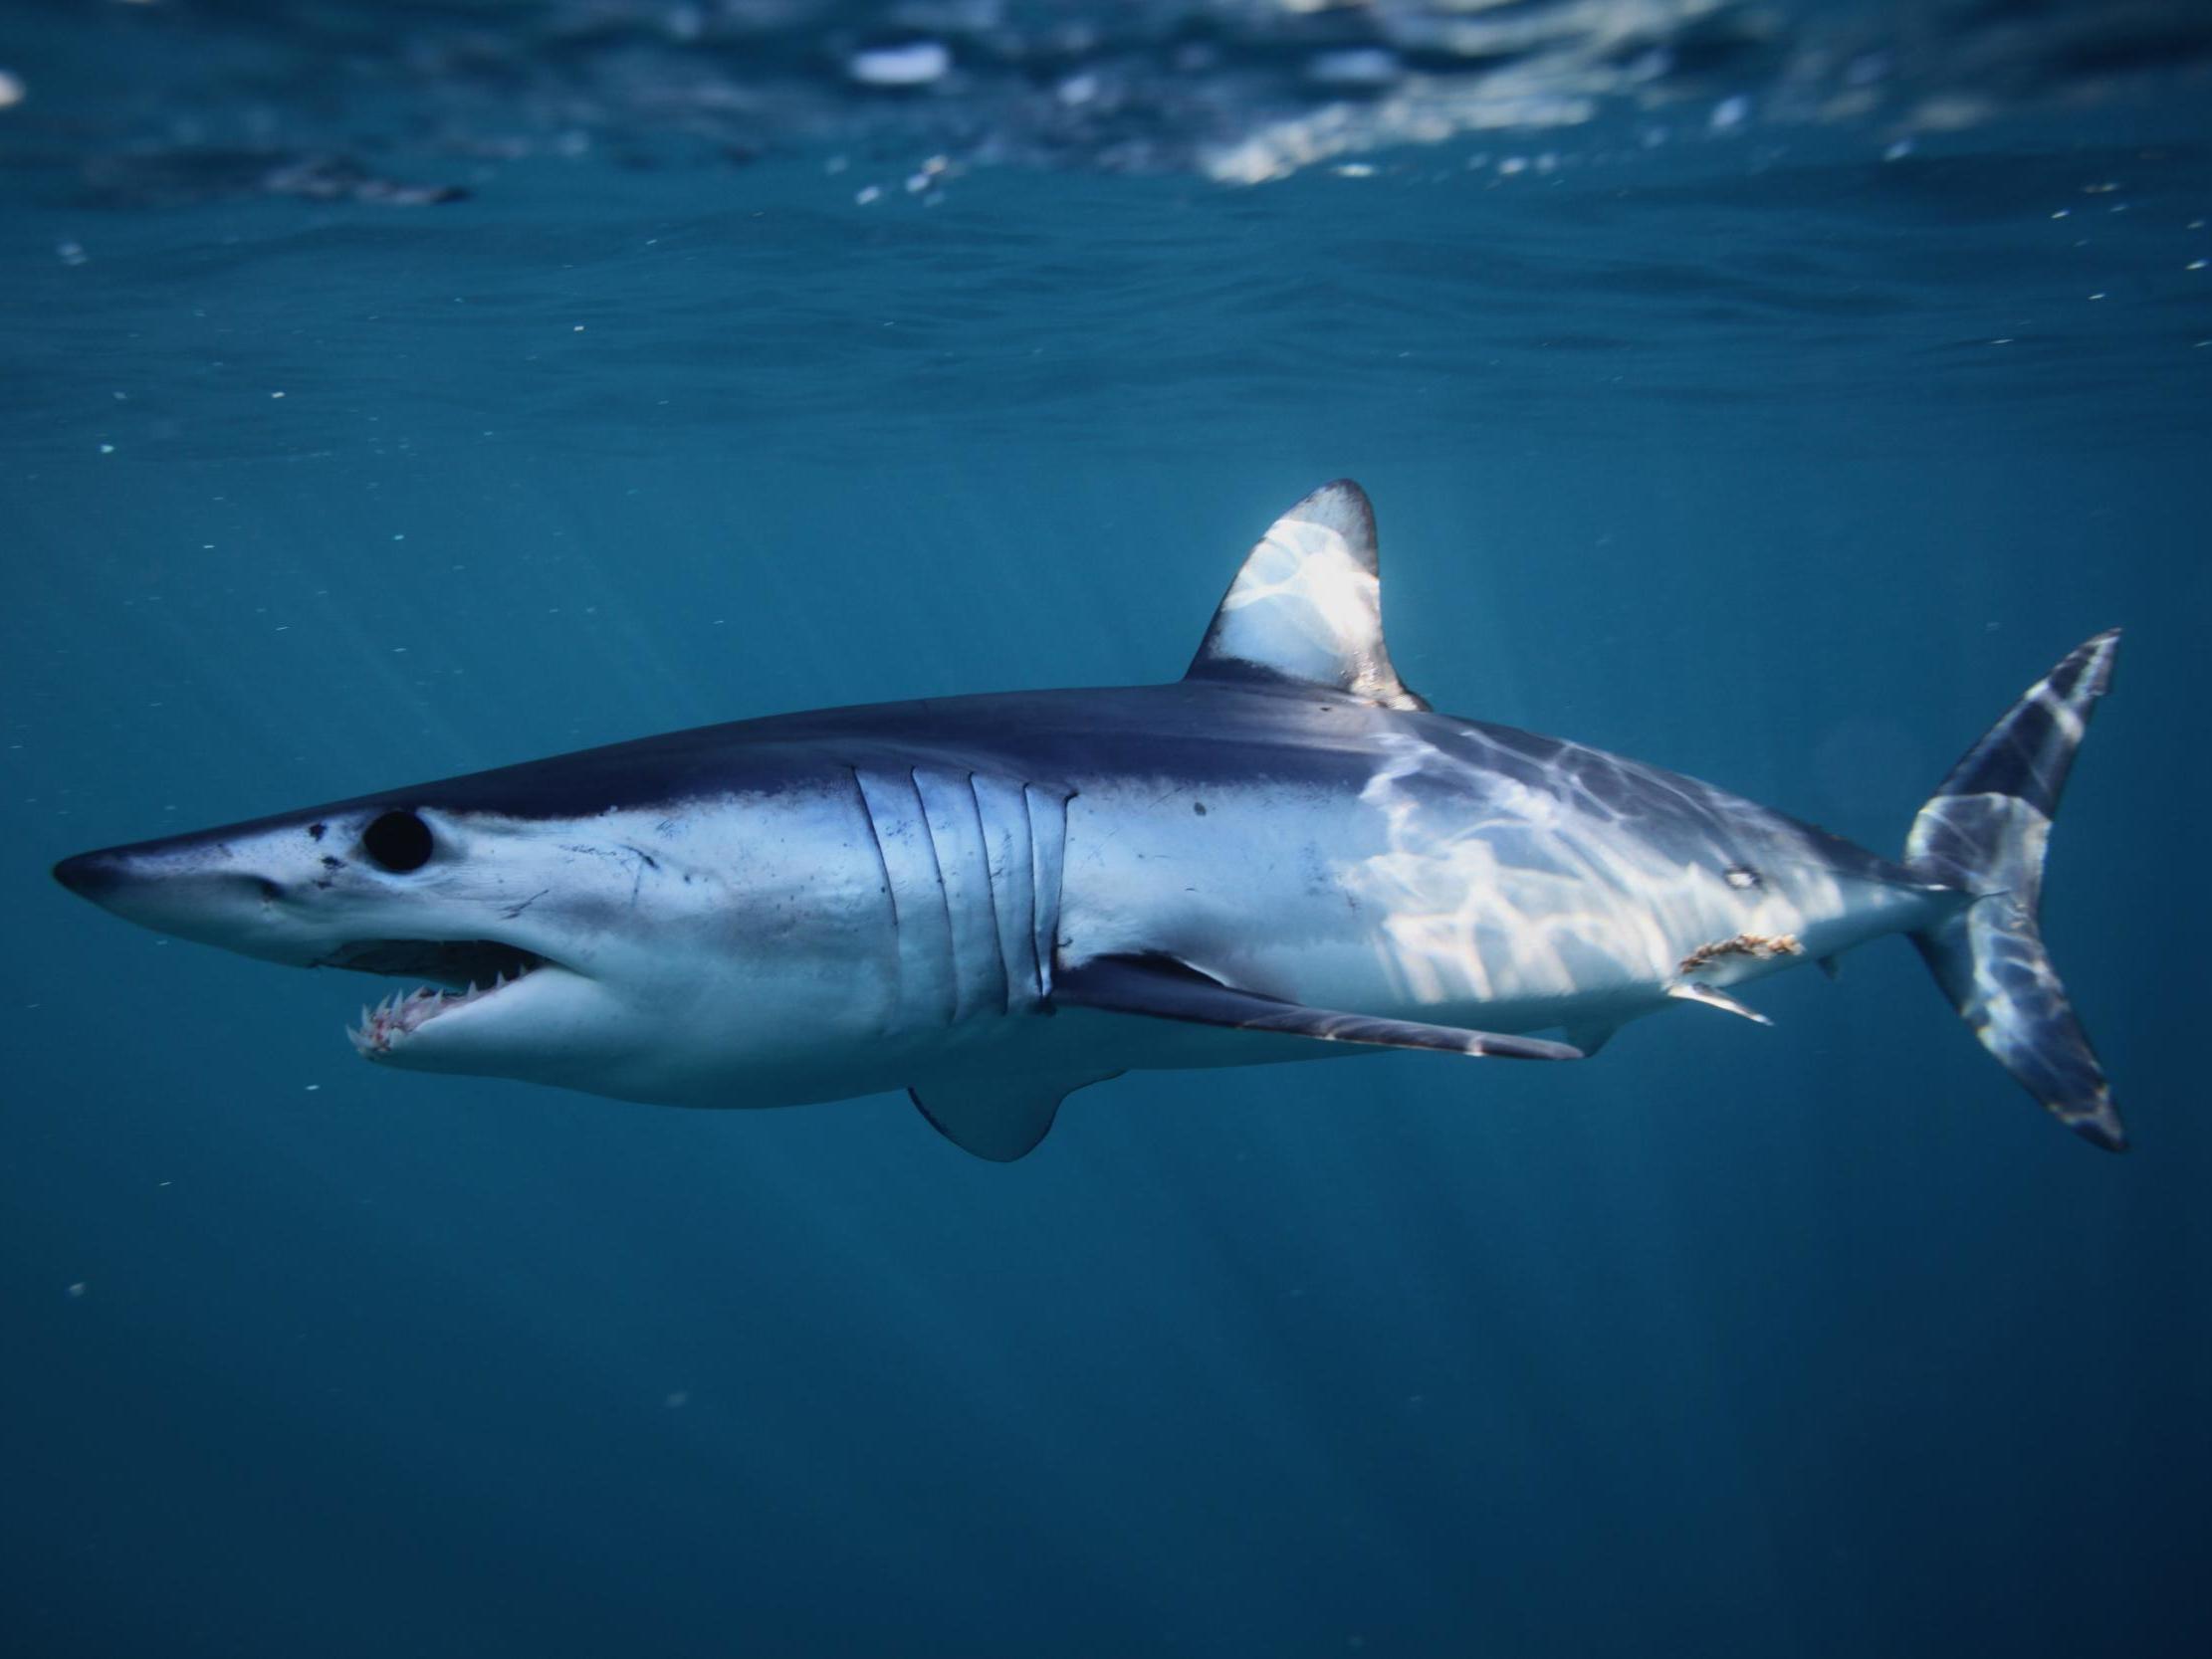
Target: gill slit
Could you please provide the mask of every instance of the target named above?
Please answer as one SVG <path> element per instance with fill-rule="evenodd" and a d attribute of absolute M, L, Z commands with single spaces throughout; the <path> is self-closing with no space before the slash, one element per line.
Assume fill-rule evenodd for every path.
<path fill-rule="evenodd" d="M 976 786 L 975 773 L 971 771 L 965 775 L 984 868 L 984 888 L 991 919 L 991 936 L 998 964 L 1002 1012 L 1011 1013 L 1013 1004 L 1010 965 L 1007 961 L 996 896 L 997 879 L 1011 879 L 1011 871 L 1003 868 L 995 876 L 993 867 L 993 840 Z"/>
<path fill-rule="evenodd" d="M 895 940 L 901 930 L 900 904 L 896 886 L 892 879 L 887 856 L 857 768 L 848 764 L 846 768 L 860 809 L 860 816 L 867 829 L 891 912 L 892 925 Z"/>
<path fill-rule="evenodd" d="M 929 848 L 935 880 L 934 887 L 945 918 L 946 954 L 952 991 L 952 1011 L 948 1019 L 956 1024 L 960 1017 L 959 974 L 960 964 L 955 930 L 956 926 L 946 882 L 943 861 L 938 848 L 934 826 L 930 822 L 927 798 L 922 789 L 919 768 L 908 767 L 910 786 L 914 792 L 923 840 Z"/>

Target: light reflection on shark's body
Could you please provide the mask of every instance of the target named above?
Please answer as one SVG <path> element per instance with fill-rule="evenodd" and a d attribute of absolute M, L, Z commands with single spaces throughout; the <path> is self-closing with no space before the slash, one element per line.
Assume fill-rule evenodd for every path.
<path fill-rule="evenodd" d="M 2117 640 L 2102 634 L 2069 657 L 1978 743 L 1923 810 L 1897 863 L 1696 781 L 1576 744 L 1435 714 L 1397 679 L 1383 637 L 1372 513 L 1358 487 L 1341 481 L 1300 502 L 1253 548 L 1184 681 L 1146 688 L 984 696 L 783 716 L 673 734 L 71 859 L 56 872 L 70 887 L 146 926 L 281 961 L 410 975 L 452 986 L 386 1000 L 353 1035 L 364 1055 L 395 1066 L 507 1076 L 640 1101 L 704 1107 L 793 1105 L 906 1088 L 941 1131 L 980 1155 L 1010 1159 L 1037 1143 L 1069 1091 L 1133 1069 L 1261 1063 L 1405 1047 L 1531 1059 L 1579 1059 L 1634 1017 L 1687 1001 L 1756 1017 L 1731 994 L 1743 982 L 1898 932 L 1912 936 L 1983 1043 L 2064 1122 L 2102 1145 L 2123 1143 L 2103 1081 L 2035 933 L 2036 892 L 2050 815 Z"/>

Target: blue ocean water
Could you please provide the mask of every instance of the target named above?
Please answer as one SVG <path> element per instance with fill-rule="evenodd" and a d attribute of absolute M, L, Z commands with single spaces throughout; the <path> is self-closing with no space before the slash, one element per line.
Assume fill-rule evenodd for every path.
<path fill-rule="evenodd" d="M 2195 10 L 1995 8 L 1919 24 L 1877 7 L 1803 8 L 1710 63 L 1716 7 L 1676 7 L 1667 66 L 1629 69 L 1586 120 L 1392 117 L 1388 101 L 1285 100 L 1245 17 L 1158 56 L 1143 116 L 1068 133 L 997 92 L 964 16 L 1059 27 L 1071 8 L 785 8 L 838 75 L 786 71 L 747 103 L 740 6 L 695 8 L 745 133 L 654 117 L 636 33 L 564 8 L 527 39 L 497 9 L 27 8 L 0 93 L 0 350 L 5 350 L 0 1019 L 0 1646 L 27 1655 L 2201 1654 L 2211 1649 L 2212 1145 L 2196 1074 L 2212 607 L 2212 137 Z M 697 723 L 879 699 L 1175 677 L 1243 549 L 1281 507 L 1340 474 L 1376 499 L 1395 660 L 1438 708 L 1577 737 L 1696 774 L 1889 852 L 1954 755 L 2068 647 L 2113 623 L 2129 634 L 2055 837 L 2045 927 L 2137 1141 L 2111 1158 L 2052 1126 L 1971 1041 L 1898 941 L 1757 987 L 1775 1031 L 1690 1010 L 1635 1026 L 1586 1066 L 1500 1068 L 1426 1057 L 1127 1078 L 1077 1095 L 1035 1156 L 1005 1167 L 963 1156 L 894 1096 L 776 1113 L 685 1113 L 359 1065 L 340 1032 L 366 982 L 288 972 L 121 927 L 46 879 L 64 854 Z M 965 86 L 859 98 L 857 60 L 950 42 Z M 1150 48 L 1107 42 L 1053 58 L 1046 107 L 1087 106 Z M 1889 105 L 1811 118 L 1811 63 Z M 1402 77 L 1440 75 L 1404 8 L 1379 8 Z M 1314 163 L 1246 182 L 1253 133 Z"/>

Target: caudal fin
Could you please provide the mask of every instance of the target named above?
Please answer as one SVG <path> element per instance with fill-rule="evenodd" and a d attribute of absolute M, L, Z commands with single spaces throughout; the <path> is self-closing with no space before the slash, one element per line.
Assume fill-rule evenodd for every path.
<path fill-rule="evenodd" d="M 2104 1075 L 2046 951 L 2038 928 L 2041 880 L 2052 819 L 2095 703 L 2106 691 L 2120 633 L 2114 629 L 2097 636 L 2074 651 L 2036 685 L 1970 749 L 1918 813 L 1906 842 L 1906 865 L 1921 879 L 1970 892 L 1974 902 L 1912 936 L 1939 984 L 1986 1049 L 2063 1124 L 2100 1146 L 2120 1151 L 2127 1143 Z"/>

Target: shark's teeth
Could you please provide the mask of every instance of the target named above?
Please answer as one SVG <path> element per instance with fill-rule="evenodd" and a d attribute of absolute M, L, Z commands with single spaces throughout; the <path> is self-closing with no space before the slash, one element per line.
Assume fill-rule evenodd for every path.
<path fill-rule="evenodd" d="M 449 991 L 428 985 L 405 992 L 392 992 L 372 1008 L 362 1007 L 358 1026 L 347 1028 L 347 1035 L 357 1053 L 374 1060 L 390 1053 L 395 1041 L 406 1037 L 446 1010 L 476 1002 L 527 976 L 536 964 L 520 967 L 512 976 L 501 970 L 490 986 L 472 980 L 464 991 Z"/>

